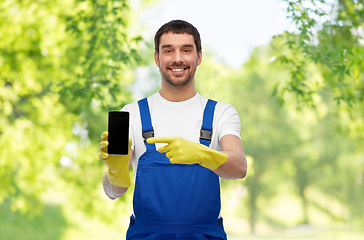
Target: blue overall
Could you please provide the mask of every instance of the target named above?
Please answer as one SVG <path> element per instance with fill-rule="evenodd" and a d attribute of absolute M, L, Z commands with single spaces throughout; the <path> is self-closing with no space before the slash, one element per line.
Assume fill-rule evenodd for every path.
<path fill-rule="evenodd" d="M 223 222 L 221 216 L 219 219 L 220 207 L 220 188 L 219 177 L 212 171 L 197 164 L 172 164 L 164 153 L 159 153 L 156 149 L 155 144 L 149 144 L 145 141 L 146 147 L 146 151 L 140 156 L 137 169 L 133 202 L 134 214 L 131 216 L 126 238 L 128 240 L 140 239 L 157 240 L 174 240 L 227 239 L 223 226 Z M 209 146 L 211 139 L 213 117 L 216 101 L 209 100 L 204 111 L 200 143 Z M 140 111 L 142 125 L 143 135 L 145 139 L 154 135 L 147 99 L 143 99 L 138 102 Z M 206 134 L 210 134 L 210 137 L 205 138 Z"/>

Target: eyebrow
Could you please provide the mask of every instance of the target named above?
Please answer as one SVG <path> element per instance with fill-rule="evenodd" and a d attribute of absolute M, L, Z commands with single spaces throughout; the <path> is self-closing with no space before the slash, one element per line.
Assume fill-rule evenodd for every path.
<path fill-rule="evenodd" d="M 168 48 L 173 46 L 170 44 L 167 45 L 165 45 L 161 46 L 161 50 L 162 49 Z"/>
<path fill-rule="evenodd" d="M 183 44 L 183 47 L 192 48 L 194 48 L 194 45 L 189 44 L 185 44 L 184 46 Z"/>
<path fill-rule="evenodd" d="M 162 46 L 161 45 L 161 49 L 163 49 L 168 48 L 173 46 L 171 44 L 167 44 Z M 183 47 L 192 48 L 195 46 L 191 44 L 185 44 L 183 45 L 181 46 Z"/>

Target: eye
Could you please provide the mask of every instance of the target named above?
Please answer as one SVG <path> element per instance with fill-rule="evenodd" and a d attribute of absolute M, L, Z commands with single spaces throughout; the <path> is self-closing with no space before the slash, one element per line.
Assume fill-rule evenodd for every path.
<path fill-rule="evenodd" d="M 185 49 L 184 48 L 183 52 L 187 53 L 192 51 L 189 49 Z"/>
<path fill-rule="evenodd" d="M 164 53 L 172 53 L 172 50 L 168 49 L 166 49 L 165 48 Z"/>

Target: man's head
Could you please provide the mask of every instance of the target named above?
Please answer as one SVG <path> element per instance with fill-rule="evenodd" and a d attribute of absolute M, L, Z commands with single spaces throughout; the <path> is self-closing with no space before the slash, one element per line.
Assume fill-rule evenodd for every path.
<path fill-rule="evenodd" d="M 159 69 L 163 80 L 162 83 L 162 87 L 165 86 L 182 89 L 194 89 L 194 78 L 197 67 L 200 65 L 202 59 L 202 55 L 200 39 L 197 29 L 187 22 L 179 20 L 175 20 L 163 25 L 156 34 L 155 38 L 156 50 L 154 54 L 155 62 Z"/>
<path fill-rule="evenodd" d="M 171 32 L 177 34 L 181 34 L 185 33 L 189 34 L 193 36 L 197 51 L 197 55 L 198 54 L 202 51 L 200 35 L 197 29 L 191 24 L 185 21 L 181 20 L 173 20 L 165 24 L 156 32 L 154 40 L 156 53 L 159 54 L 160 40 L 162 35 L 166 33 Z"/>

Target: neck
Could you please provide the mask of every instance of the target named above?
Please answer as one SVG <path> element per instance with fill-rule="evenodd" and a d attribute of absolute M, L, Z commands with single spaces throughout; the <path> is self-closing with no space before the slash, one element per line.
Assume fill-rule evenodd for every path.
<path fill-rule="evenodd" d="M 167 100 L 173 102 L 180 102 L 185 101 L 195 96 L 196 94 L 193 81 L 190 82 L 192 83 L 182 87 L 174 87 L 163 81 L 162 80 L 161 88 L 159 92 L 162 97 Z"/>

